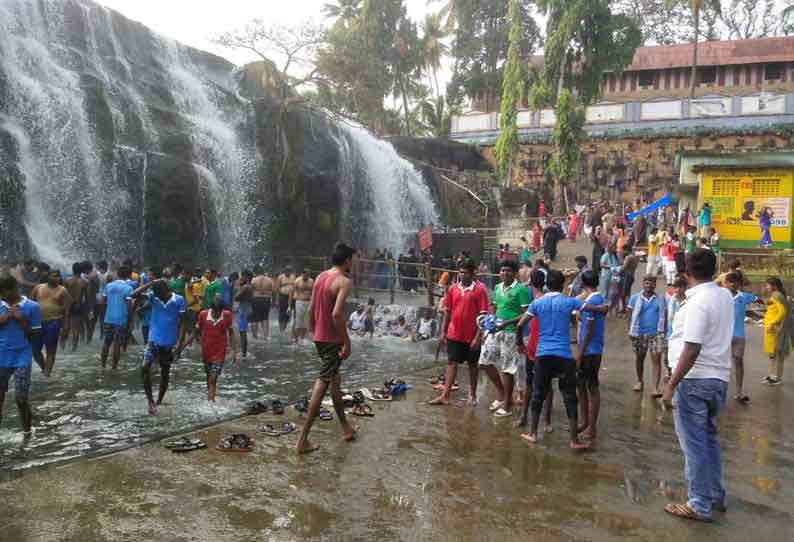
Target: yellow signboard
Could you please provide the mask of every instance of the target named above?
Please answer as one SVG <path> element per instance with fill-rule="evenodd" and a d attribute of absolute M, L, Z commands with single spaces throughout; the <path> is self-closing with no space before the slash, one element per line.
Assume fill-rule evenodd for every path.
<path fill-rule="evenodd" d="M 781 170 L 763 169 L 761 170 L 708 170 L 703 172 L 701 186 L 699 207 L 707 200 L 712 208 L 711 221 L 723 240 L 757 242 L 760 237 L 759 214 L 765 207 L 771 209 L 772 223 L 771 234 L 774 242 L 791 242 L 792 200 L 794 180 L 791 170 Z"/>

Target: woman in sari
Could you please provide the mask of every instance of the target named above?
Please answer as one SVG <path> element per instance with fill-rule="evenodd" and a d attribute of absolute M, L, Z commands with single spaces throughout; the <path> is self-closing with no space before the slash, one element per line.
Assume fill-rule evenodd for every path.
<path fill-rule="evenodd" d="M 790 354 L 792 335 L 792 325 L 793 321 L 791 313 L 791 308 L 784 288 L 778 277 L 770 277 L 765 284 L 767 292 L 770 296 L 764 319 L 764 351 L 770 356 L 769 374 L 761 383 L 771 386 L 780 385 L 782 377 L 784 359 Z"/>
<path fill-rule="evenodd" d="M 760 248 L 768 248 L 772 245 L 771 230 L 770 232 L 771 225 L 771 221 L 773 214 L 771 210 L 766 206 L 759 214 L 759 224 L 761 231 Z"/>
<path fill-rule="evenodd" d="M 572 211 L 569 216 L 568 229 L 568 238 L 570 242 L 576 242 L 576 238 L 579 228 L 579 217 L 576 211 Z"/>
<path fill-rule="evenodd" d="M 535 221 L 531 229 L 531 233 L 529 247 L 530 251 L 534 253 L 538 251 L 541 243 L 542 229 L 538 221 Z"/>

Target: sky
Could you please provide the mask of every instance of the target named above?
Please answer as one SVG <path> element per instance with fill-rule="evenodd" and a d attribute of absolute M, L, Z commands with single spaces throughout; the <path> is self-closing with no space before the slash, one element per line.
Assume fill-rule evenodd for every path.
<path fill-rule="evenodd" d="M 322 10 L 323 3 L 333 0 L 138 0 L 96 0 L 101 4 L 117 11 L 129 18 L 140 22 L 159 33 L 188 45 L 223 56 L 238 65 L 257 59 L 255 55 L 241 51 L 235 51 L 220 47 L 212 43 L 211 38 L 223 32 L 242 26 L 246 22 L 255 18 L 282 24 L 298 24 L 310 18 L 319 23 L 324 21 Z M 409 16 L 416 20 L 423 19 L 425 13 L 438 10 L 443 4 L 438 0 L 432 1 L 428 6 L 428 0 L 406 0 Z"/>

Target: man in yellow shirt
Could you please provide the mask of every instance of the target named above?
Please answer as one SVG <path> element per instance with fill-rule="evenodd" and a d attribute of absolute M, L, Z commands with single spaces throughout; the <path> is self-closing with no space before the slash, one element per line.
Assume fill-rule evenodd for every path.
<path fill-rule="evenodd" d="M 658 232 L 658 228 L 654 227 L 651 231 L 651 233 L 648 238 L 647 262 L 646 267 L 646 276 L 657 276 L 659 269 L 659 251 L 660 241 L 662 237 Z"/>
<path fill-rule="evenodd" d="M 202 309 L 205 288 L 206 286 L 204 282 L 201 269 L 194 269 L 193 277 L 185 281 L 185 301 L 187 306 L 187 310 L 185 314 L 185 324 L 182 333 L 182 338 L 191 333 L 196 323 L 198 316 Z M 186 278 L 188 274 L 186 270 L 184 274 Z"/>

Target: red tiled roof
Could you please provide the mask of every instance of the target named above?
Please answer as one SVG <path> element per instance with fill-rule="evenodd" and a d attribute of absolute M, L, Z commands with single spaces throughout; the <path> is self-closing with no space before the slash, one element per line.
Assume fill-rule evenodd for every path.
<path fill-rule="evenodd" d="M 742 40 L 701 42 L 698 47 L 698 66 L 707 66 L 747 64 L 794 61 L 794 36 L 789 37 L 761 38 Z M 626 71 L 687 67 L 691 66 L 693 49 L 693 44 L 676 44 L 676 45 L 641 47 L 637 49 L 630 65 L 626 67 Z"/>

